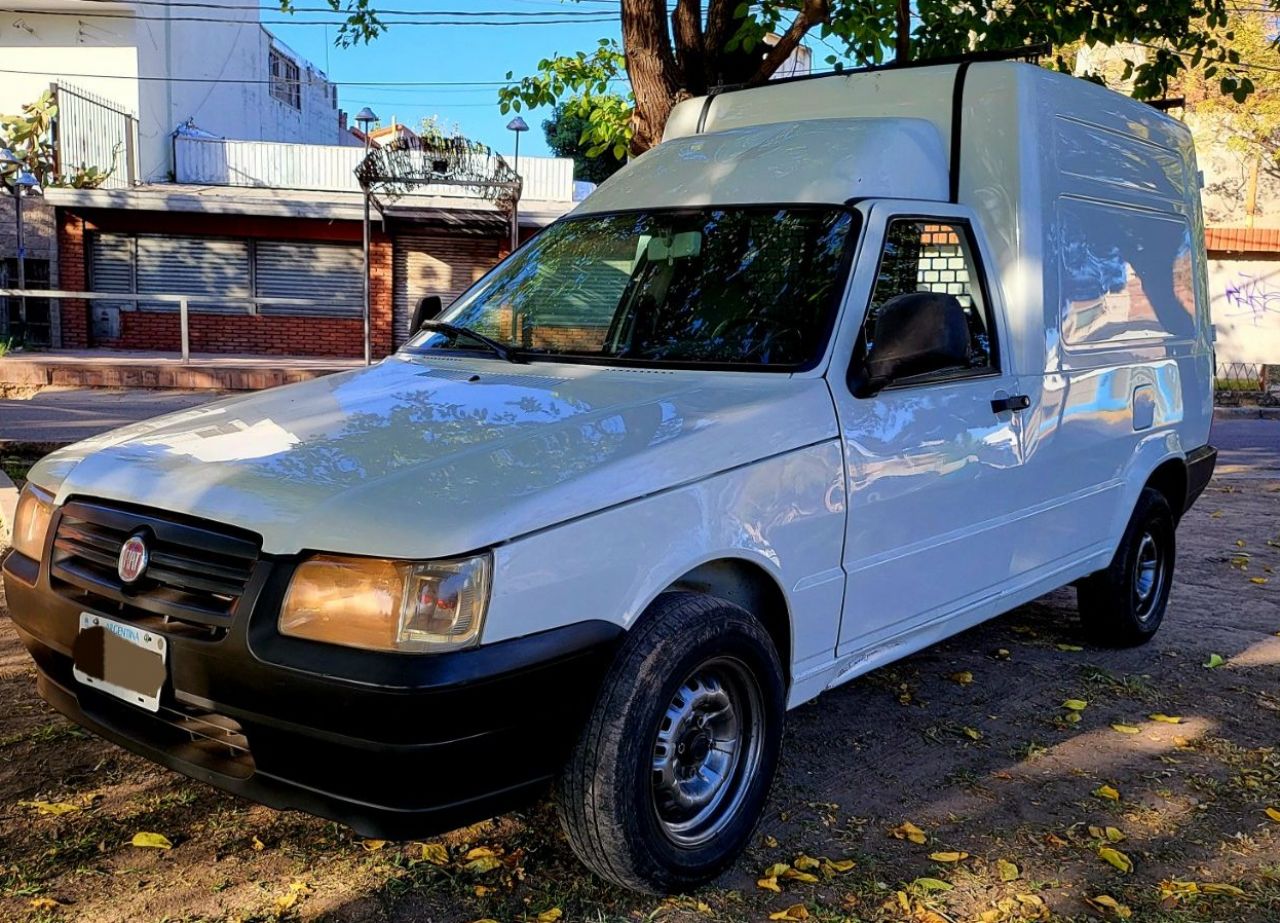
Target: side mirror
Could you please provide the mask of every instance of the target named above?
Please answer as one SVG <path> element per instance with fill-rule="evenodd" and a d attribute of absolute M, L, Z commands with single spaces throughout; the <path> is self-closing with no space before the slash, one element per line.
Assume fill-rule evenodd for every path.
<path fill-rule="evenodd" d="M 422 297 L 415 308 L 411 320 L 410 332 L 411 336 L 420 331 L 424 322 L 436 318 L 443 310 L 442 299 L 436 294 Z"/>
<path fill-rule="evenodd" d="M 954 296 L 925 291 L 907 293 L 890 298 L 880 307 L 870 339 L 870 346 L 860 369 L 851 369 L 851 386 L 855 396 L 862 398 L 873 396 L 893 381 L 953 368 L 966 368 L 969 363 L 970 334 L 964 308 Z"/>

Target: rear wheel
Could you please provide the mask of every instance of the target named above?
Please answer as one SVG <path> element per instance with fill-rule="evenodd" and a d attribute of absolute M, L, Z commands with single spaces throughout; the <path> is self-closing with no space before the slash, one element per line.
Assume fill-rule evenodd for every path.
<path fill-rule="evenodd" d="M 1078 603 L 1083 626 L 1090 639 L 1102 645 L 1121 647 L 1145 643 L 1157 632 L 1165 614 L 1176 558 L 1175 519 L 1165 496 L 1153 488 L 1144 488 L 1110 567 L 1087 577 L 1078 587 Z"/>
<path fill-rule="evenodd" d="M 763 808 L 778 761 L 785 697 L 782 666 L 768 633 L 754 616 L 729 602 L 699 594 L 673 593 L 662 596 L 625 640 L 578 743 L 557 784 L 557 802 L 562 824 L 577 857 L 601 877 L 633 890 L 663 893 L 683 891 L 708 881 L 732 863 L 748 841 Z"/>

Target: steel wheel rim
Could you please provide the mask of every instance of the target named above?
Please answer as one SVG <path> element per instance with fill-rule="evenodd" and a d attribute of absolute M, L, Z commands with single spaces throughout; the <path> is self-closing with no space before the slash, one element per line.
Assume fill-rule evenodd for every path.
<path fill-rule="evenodd" d="M 697 666 L 677 689 L 661 718 L 652 749 L 651 802 L 662 832 L 679 847 L 694 848 L 709 842 L 725 828 L 737 814 L 760 765 L 763 747 L 764 699 L 753 674 L 739 659 L 719 656 Z"/>
<path fill-rule="evenodd" d="M 1158 542 L 1151 532 L 1147 531 L 1143 533 L 1138 545 L 1133 576 L 1133 591 L 1135 602 L 1135 609 L 1138 619 L 1144 622 L 1151 618 L 1162 593 L 1165 576 L 1165 556 Z"/>

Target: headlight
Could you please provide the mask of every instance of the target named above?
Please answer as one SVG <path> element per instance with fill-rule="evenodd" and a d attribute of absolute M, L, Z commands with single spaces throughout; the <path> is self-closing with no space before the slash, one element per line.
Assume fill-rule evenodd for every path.
<path fill-rule="evenodd" d="M 382 559 L 317 555 L 303 562 L 294 573 L 279 616 L 279 631 L 285 635 L 364 649 L 409 652 L 452 650 L 477 645 L 489 595 L 490 557 L 485 555 L 447 561 L 407 562 Z"/>
<path fill-rule="evenodd" d="M 54 500 L 53 495 L 28 482 L 21 492 L 16 509 L 12 545 L 16 551 L 28 557 L 39 560 L 43 552 L 45 540 L 54 510 Z"/>

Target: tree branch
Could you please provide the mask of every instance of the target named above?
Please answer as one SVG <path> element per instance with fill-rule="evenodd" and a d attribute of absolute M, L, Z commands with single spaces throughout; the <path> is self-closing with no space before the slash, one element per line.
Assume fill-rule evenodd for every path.
<path fill-rule="evenodd" d="M 799 11 L 789 27 L 776 44 L 771 47 L 750 82 L 752 86 L 761 84 L 768 80 L 788 58 L 811 28 L 819 23 L 826 21 L 829 15 L 829 0 L 804 0 Z"/>
<path fill-rule="evenodd" d="M 705 51 L 703 41 L 701 0 L 678 0 L 672 15 L 672 28 L 674 37 L 676 63 L 682 73 L 684 86 L 695 94 L 703 92 Z"/>

